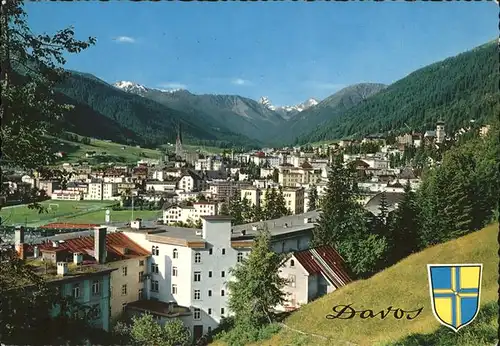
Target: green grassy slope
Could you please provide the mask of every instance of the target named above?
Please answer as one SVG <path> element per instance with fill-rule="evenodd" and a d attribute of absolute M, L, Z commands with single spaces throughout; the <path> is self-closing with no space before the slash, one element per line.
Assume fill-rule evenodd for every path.
<path fill-rule="evenodd" d="M 143 148 L 95 139 L 91 139 L 91 144 L 86 144 L 60 139 L 56 139 L 54 145 L 54 151 L 64 151 L 68 156 L 60 159 L 60 162 L 68 162 L 87 161 L 90 163 L 96 163 L 97 159 L 89 158 L 85 157 L 86 152 L 94 151 L 97 154 L 105 153 L 106 157 L 105 162 L 130 163 L 135 163 L 139 160 L 144 159 L 159 159 L 162 154 L 162 151 L 158 150 Z"/>
<path fill-rule="evenodd" d="M 436 121 L 440 118 L 445 121 L 447 131 L 455 131 L 464 126 L 472 119 L 482 121 L 500 113 L 500 94 L 498 90 L 499 71 L 495 67 L 498 63 L 498 48 L 495 40 L 475 49 L 427 66 L 412 73 L 354 107 L 342 113 L 333 116 L 326 122 L 312 131 L 304 132 L 298 141 L 302 144 L 329 139 L 337 139 L 354 135 L 358 136 L 392 130 L 408 131 L 407 125 L 413 130 L 423 131 L 434 129 Z"/>
<path fill-rule="evenodd" d="M 498 224 L 493 224 L 479 231 L 449 242 L 432 247 L 411 256 L 367 280 L 356 281 L 303 307 L 284 321 L 286 325 L 297 330 L 323 336 L 327 339 L 304 335 L 285 329 L 271 339 L 258 344 L 265 345 L 346 345 L 340 341 L 348 341 L 357 345 L 384 345 L 399 341 L 398 345 L 491 345 L 495 342 L 485 337 L 494 338 L 498 325 L 498 310 L 495 305 L 498 294 L 498 245 L 497 240 Z M 432 313 L 427 274 L 427 264 L 435 264 L 458 263 L 483 263 L 483 272 L 480 316 L 473 323 L 456 333 L 449 329 L 441 326 Z M 324 318 L 335 305 L 351 303 L 358 310 L 370 308 L 378 312 L 391 306 L 408 310 L 423 307 L 422 313 L 414 320 L 397 320 L 393 318 L 365 320 L 354 318 L 349 320 L 329 319 Z"/>

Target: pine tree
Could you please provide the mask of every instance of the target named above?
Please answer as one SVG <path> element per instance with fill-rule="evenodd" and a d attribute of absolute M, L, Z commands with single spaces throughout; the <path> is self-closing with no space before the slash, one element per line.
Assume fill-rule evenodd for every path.
<path fill-rule="evenodd" d="M 388 224 L 387 223 L 388 210 L 388 206 L 387 197 L 385 192 L 384 190 L 381 194 L 380 198 L 379 213 L 378 218 L 380 222 L 384 225 Z"/>
<path fill-rule="evenodd" d="M 321 201 L 321 206 L 322 212 L 319 218 L 318 224 L 313 233 L 313 242 L 316 246 L 323 245 L 330 245 L 336 248 L 336 244 L 347 239 L 355 233 L 363 232 L 366 227 L 364 217 L 364 213 L 361 206 L 357 201 L 358 192 L 356 185 L 356 173 L 351 166 L 344 167 L 342 157 L 343 156 L 339 155 L 333 158 L 328 175 L 328 180 L 326 192 Z"/>
<path fill-rule="evenodd" d="M 269 231 L 265 224 L 255 239 L 251 252 L 244 260 L 229 271 L 235 280 L 231 280 L 227 284 L 230 293 L 228 304 L 230 310 L 234 313 L 236 324 L 245 324 L 253 326 L 259 326 L 272 321 L 272 311 L 275 306 L 284 302 L 285 294 L 282 289 L 287 282 L 287 280 L 279 276 L 279 270 L 285 259 L 285 255 L 274 252 L 271 246 L 271 236 Z"/>
<path fill-rule="evenodd" d="M 229 214 L 232 218 L 233 225 L 239 225 L 244 223 L 242 205 L 239 194 L 235 193 L 230 199 L 228 203 L 228 208 Z"/>
<path fill-rule="evenodd" d="M 253 217 L 253 211 L 252 206 L 247 198 L 242 198 L 240 203 L 241 207 L 241 213 L 244 223 L 248 223 L 252 221 Z"/>
<path fill-rule="evenodd" d="M 391 252 L 391 262 L 394 263 L 403 258 L 418 250 L 419 244 L 419 210 L 416 201 L 416 194 L 412 191 L 409 180 L 405 186 L 403 197 L 397 208 L 393 213 L 393 217 L 391 221 L 391 226 L 392 234 L 391 241 L 392 245 Z"/>
<path fill-rule="evenodd" d="M 308 205 L 308 211 L 316 210 L 317 208 L 318 194 L 316 186 L 313 184 L 312 184 L 309 191 L 308 198 L 309 198 Z"/>
<path fill-rule="evenodd" d="M 272 188 L 267 188 L 265 194 L 264 199 L 264 203 L 263 212 L 266 220 L 269 220 L 274 218 L 276 207 L 276 191 L 274 187 Z"/>
<path fill-rule="evenodd" d="M 274 218 L 279 218 L 291 214 L 291 210 L 287 208 L 285 199 L 283 193 L 282 187 L 280 186 L 277 193 L 275 203 L 275 207 L 276 213 Z"/>
<path fill-rule="evenodd" d="M 220 207 L 219 213 L 220 215 L 224 215 L 229 216 L 230 214 L 229 207 L 227 202 L 223 202 Z"/>
<path fill-rule="evenodd" d="M 262 209 L 260 206 L 260 204 L 256 204 L 252 206 L 252 218 L 251 222 L 256 222 L 265 220 L 264 219 L 264 217 Z"/>

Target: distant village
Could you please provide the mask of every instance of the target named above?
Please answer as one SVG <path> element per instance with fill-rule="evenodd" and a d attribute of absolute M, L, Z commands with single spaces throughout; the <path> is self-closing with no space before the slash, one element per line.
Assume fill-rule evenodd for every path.
<path fill-rule="evenodd" d="M 84 303 L 97 306 L 96 325 L 106 330 L 123 314 L 133 315 L 147 311 L 153 314 L 160 324 L 173 317 L 180 318 L 196 340 L 211 332 L 228 313 L 225 283 L 232 267 L 248 255 L 258 228 L 265 224 L 271 233 L 273 250 L 291 253 L 280 274 L 289 280 L 286 289 L 288 297 L 284 305 L 275 307 L 279 311 L 293 310 L 350 282 L 343 260 L 333 247 L 310 248 L 309 244 L 320 210 L 309 210 L 311 191 L 315 189 L 319 198 L 325 194 L 328 177 L 328 168 L 334 155 L 342 153 L 345 164 L 353 164 L 360 178 L 361 202 L 367 210 L 376 215 L 379 211 L 382 192 L 386 196 L 389 209 L 396 209 L 408 182 L 415 191 L 420 183 L 420 172 L 408 162 L 399 159 L 411 148 L 428 147 L 435 148 L 458 137 L 446 135 L 444 122 L 438 122 L 435 129 L 422 133 L 407 133 L 395 138 L 390 145 L 383 136 L 369 136 L 359 141 L 343 140 L 335 144 L 262 150 L 245 153 L 205 156 L 184 150 L 179 133 L 174 153 L 157 160 L 142 159 L 132 168 L 121 165 L 112 165 L 102 170 L 89 165 L 63 163 L 61 167 L 67 176 L 67 181 L 42 179 L 34 172 L 16 172 L 3 178 L 11 193 L 3 198 L 11 201 L 25 189 L 40 188 L 51 201 L 114 201 L 122 205 L 130 203 L 132 207 L 140 201 L 160 203 L 162 216 L 155 220 L 134 219 L 122 226 L 104 217 L 101 224 L 89 225 L 87 230 L 48 237 L 38 242 L 27 242 L 24 227 L 16 228 L 14 242 L 20 257 L 30 261 L 47 263 L 39 267 L 46 277 L 52 275 L 53 282 Z M 276 219 L 232 226 L 231 218 L 220 213 L 221 206 L 236 195 L 254 205 L 262 204 L 269 187 L 281 187 L 289 215 Z M 378 149 L 371 153 L 363 153 L 353 147 L 371 146 Z M 484 136 L 490 127 L 484 126 L 478 131 Z M 429 165 L 438 164 L 429 158 Z M 458 136 L 469 131 L 465 128 Z"/>

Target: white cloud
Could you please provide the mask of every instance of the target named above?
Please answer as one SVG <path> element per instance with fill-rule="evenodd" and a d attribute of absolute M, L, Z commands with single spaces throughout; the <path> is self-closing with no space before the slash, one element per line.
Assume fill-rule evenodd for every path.
<path fill-rule="evenodd" d="M 328 90 L 338 90 L 343 88 L 347 86 L 344 84 L 326 82 L 314 81 L 310 81 L 306 83 L 307 86 L 315 89 Z"/>
<path fill-rule="evenodd" d="M 236 78 L 231 81 L 232 84 L 241 86 L 246 85 L 251 85 L 251 82 L 247 80 L 239 78 Z"/>
<path fill-rule="evenodd" d="M 166 83 L 162 83 L 158 84 L 158 87 L 166 89 L 187 89 L 187 85 L 181 83 L 175 82 L 164 82 Z"/>
<path fill-rule="evenodd" d="M 116 42 L 123 43 L 135 43 L 136 40 L 134 38 L 127 36 L 119 36 L 112 39 L 115 40 Z"/>

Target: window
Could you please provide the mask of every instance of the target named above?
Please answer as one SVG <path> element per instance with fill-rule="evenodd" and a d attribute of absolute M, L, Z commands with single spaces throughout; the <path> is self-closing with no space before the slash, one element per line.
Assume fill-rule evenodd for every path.
<path fill-rule="evenodd" d="M 73 297 L 75 298 L 79 298 L 80 296 L 80 284 L 74 284 L 73 287 Z"/>
<path fill-rule="evenodd" d="M 221 315 L 224 315 L 225 310 L 223 309 L 225 308 L 221 308 L 220 312 L 221 310 Z"/>
<path fill-rule="evenodd" d="M 139 282 L 143 282 L 144 280 L 144 273 L 145 272 L 141 271 L 139 273 Z"/>
<path fill-rule="evenodd" d="M 127 304 L 125 303 L 123 303 L 122 306 L 122 312 L 125 312 L 126 310 L 126 308 Z"/>
<path fill-rule="evenodd" d="M 178 271 L 177 267 L 172 267 L 172 276 L 176 276 L 178 275 Z"/>
<path fill-rule="evenodd" d="M 139 266 L 144 266 L 144 260 L 139 260 Z"/>
<path fill-rule="evenodd" d="M 201 298 L 201 291 L 199 290 L 195 290 L 194 293 L 194 299 L 196 300 L 200 300 Z"/>
<path fill-rule="evenodd" d="M 178 253 L 177 249 L 173 249 L 173 258 L 176 259 L 178 258 Z"/>
<path fill-rule="evenodd" d="M 224 248 L 221 250 L 223 256 L 224 254 L 225 256 L 225 249 Z"/>
<path fill-rule="evenodd" d="M 123 267 L 122 268 L 122 274 L 123 276 L 127 276 L 127 267 L 125 266 Z"/>
<path fill-rule="evenodd" d="M 156 280 L 152 280 L 151 283 L 151 289 L 149 289 L 153 292 L 159 292 L 159 282 Z"/>
<path fill-rule="evenodd" d="M 157 246 L 152 246 L 152 255 L 158 256 L 159 254 L 159 247 Z"/>
<path fill-rule="evenodd" d="M 98 280 L 94 280 L 92 284 L 92 295 L 94 295 L 95 296 L 100 294 L 100 281 Z"/>
<path fill-rule="evenodd" d="M 292 260 L 294 259 L 290 260 L 290 267 L 294 267 L 294 260 Z"/>
<path fill-rule="evenodd" d="M 138 300 L 140 300 L 144 299 L 144 296 L 143 289 L 139 289 L 138 292 Z"/>
<path fill-rule="evenodd" d="M 125 284 L 124 283 L 121 287 L 121 293 L 122 295 L 126 295 L 127 293 L 127 285 Z"/>
<path fill-rule="evenodd" d="M 172 284 L 172 294 L 177 294 L 177 286 L 176 284 Z"/>
<path fill-rule="evenodd" d="M 208 275 L 211 279 L 212 275 L 212 271 L 209 271 L 208 274 Z"/>
<path fill-rule="evenodd" d="M 223 290 L 221 290 L 221 295 L 222 297 L 225 296 L 225 291 Z"/>
<path fill-rule="evenodd" d="M 207 328 L 207 332 L 210 333 L 212 332 L 212 329 L 209 325 Z"/>
<path fill-rule="evenodd" d="M 212 313 L 212 309 L 210 308 L 208 308 L 208 315 L 211 315 Z"/>
<path fill-rule="evenodd" d="M 225 271 L 221 271 L 221 277 L 225 277 Z"/>
<path fill-rule="evenodd" d="M 294 276 L 296 275 L 290 274 L 288 276 L 289 285 L 292 287 L 295 287 L 296 283 L 295 282 L 296 277 Z"/>
<path fill-rule="evenodd" d="M 212 290 L 208 290 L 208 296 L 211 297 L 212 295 Z"/>
<path fill-rule="evenodd" d="M 194 308 L 194 315 L 193 313 L 194 320 L 200 320 L 201 318 L 201 310 L 198 308 Z"/>
<path fill-rule="evenodd" d="M 201 263 L 201 254 L 198 252 L 195 253 L 195 258 L 194 262 L 197 263 Z"/>
<path fill-rule="evenodd" d="M 213 250 L 211 247 L 209 250 L 209 255 L 212 255 L 213 254 Z"/>
<path fill-rule="evenodd" d="M 159 269 L 158 264 L 154 263 L 152 263 L 151 266 L 151 272 L 155 274 L 158 274 L 159 273 Z"/>
<path fill-rule="evenodd" d="M 197 282 L 201 281 L 201 272 L 194 272 L 194 281 Z"/>
<path fill-rule="evenodd" d="M 243 258 L 243 253 L 239 252 L 237 255 L 237 262 L 242 262 Z"/>

